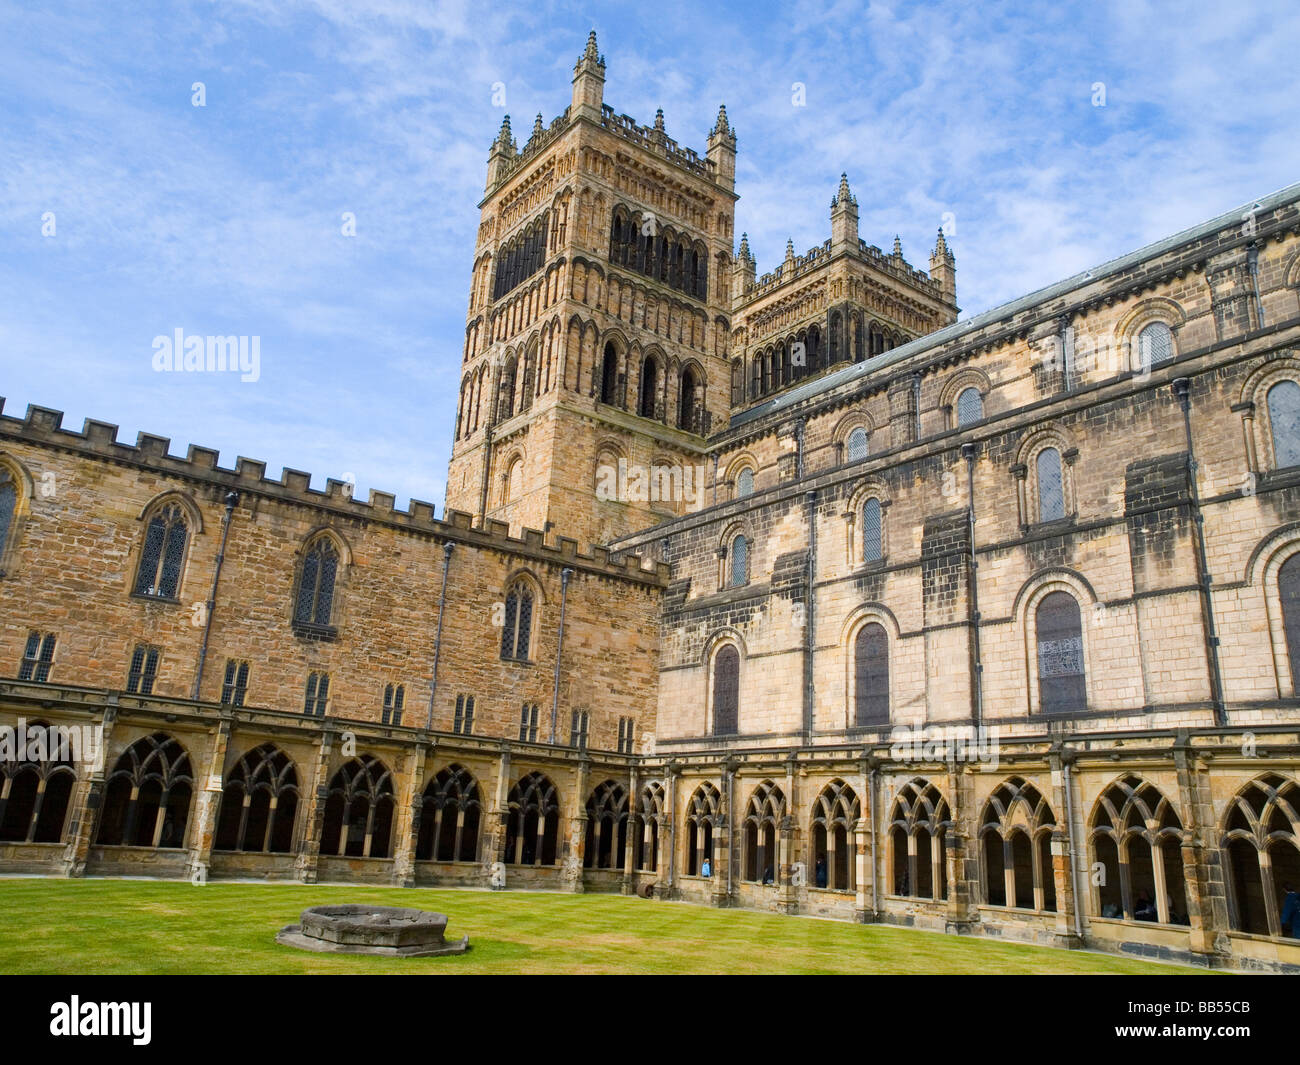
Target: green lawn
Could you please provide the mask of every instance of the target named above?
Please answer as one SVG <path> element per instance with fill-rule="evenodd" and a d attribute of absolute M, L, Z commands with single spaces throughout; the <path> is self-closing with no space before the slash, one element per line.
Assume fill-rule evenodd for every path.
<path fill-rule="evenodd" d="M 547 973 L 1166 973 L 1195 971 L 1122 958 L 922 932 L 603 895 L 233 883 L 194 886 L 184 881 L 0 879 L 0 973 L 126 974 L 355 973 Z M 448 939 L 470 935 L 470 953 L 442 958 L 400 959 L 308 953 L 276 944 L 274 934 L 309 905 L 347 901 L 416 907 L 449 914 Z"/>

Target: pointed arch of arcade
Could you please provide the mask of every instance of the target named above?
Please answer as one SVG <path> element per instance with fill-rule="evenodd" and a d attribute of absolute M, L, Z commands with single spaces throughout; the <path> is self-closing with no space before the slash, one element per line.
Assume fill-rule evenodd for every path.
<path fill-rule="evenodd" d="M 294 764 L 287 754 L 273 743 L 266 742 L 246 752 L 225 775 L 214 845 L 214 850 L 288 853 L 293 850 L 295 822 L 300 800 L 298 777 Z"/>
<path fill-rule="evenodd" d="M 1099 796 L 1090 815 L 1088 840 L 1095 875 L 1091 877 L 1093 912 L 1096 916 L 1179 924 L 1188 924 L 1186 884 L 1181 848 L 1187 836 L 1175 807 L 1156 785 L 1133 773 L 1115 780 Z"/>
<path fill-rule="evenodd" d="M 56 751 L 47 749 L 43 758 L 0 763 L 0 841 L 35 843 L 62 843 L 68 807 L 77 777 L 69 753 L 61 748 Z M 45 721 L 33 721 L 26 725 L 27 730 L 38 729 L 46 736 L 54 734 L 54 729 Z"/>
<path fill-rule="evenodd" d="M 719 789 L 710 781 L 705 781 L 696 788 L 688 801 L 683 818 L 683 843 L 685 851 L 684 875 L 693 876 L 702 875 L 702 868 L 705 857 L 713 864 L 715 831 L 721 823 L 721 795 Z"/>
<path fill-rule="evenodd" d="M 477 781 L 465 767 L 454 763 L 439 771 L 426 785 L 421 798 L 420 824 L 415 859 L 445 862 L 477 862 L 483 809 L 480 789 Z"/>
<path fill-rule="evenodd" d="M 996 788 L 984 805 L 979 827 L 981 887 L 986 905 L 1055 912 L 1057 908 L 1051 846 L 1053 835 L 1057 830 L 1057 821 L 1050 806 L 1036 787 L 1019 777 L 1011 777 Z"/>
<path fill-rule="evenodd" d="M 552 781 L 544 773 L 532 771 L 516 782 L 509 792 L 506 839 L 506 862 L 513 865 L 550 866 L 557 863 L 560 810 L 558 793 Z"/>
<path fill-rule="evenodd" d="M 157 848 L 179 848 L 184 845 L 194 784 L 189 755 L 179 741 L 165 733 L 160 732 L 136 740 L 120 756 L 106 782 L 105 798 L 96 840 L 99 845 L 118 845 Z"/>
<path fill-rule="evenodd" d="M 633 819 L 634 843 L 635 850 L 634 867 L 642 871 L 657 871 L 660 825 L 665 815 L 666 794 L 663 782 L 651 781 L 641 789 Z"/>
<path fill-rule="evenodd" d="M 771 780 L 764 780 L 751 792 L 742 826 L 742 880 L 774 885 L 778 871 L 778 833 L 788 813 L 785 795 L 780 786 Z"/>
<path fill-rule="evenodd" d="M 952 827 L 950 808 L 939 789 L 925 778 L 917 777 L 904 784 L 899 790 L 892 804 L 888 822 L 890 874 L 889 881 L 895 895 L 940 900 L 948 898 L 948 889 L 945 848 L 946 836 Z"/>
<path fill-rule="evenodd" d="M 836 778 L 822 788 L 812 805 L 810 821 L 811 856 L 812 860 L 811 881 L 814 886 L 839 891 L 850 891 L 856 888 L 856 867 L 853 835 L 861 815 L 860 801 L 854 789 L 841 779 Z"/>
<path fill-rule="evenodd" d="M 331 779 L 327 794 L 320 854 L 369 858 L 390 857 L 395 799 L 392 773 L 382 761 L 368 753 L 350 760 L 338 769 Z"/>
<path fill-rule="evenodd" d="M 611 779 L 597 784 L 586 801 L 587 818 L 584 863 L 585 868 L 617 870 L 623 867 L 629 819 L 629 800 L 625 787 Z"/>
<path fill-rule="evenodd" d="M 1266 773 L 1246 783 L 1233 798 L 1224 814 L 1220 843 L 1224 858 L 1230 917 L 1233 929 L 1247 933 L 1295 938 L 1300 934 L 1300 914 L 1286 914 L 1288 920 L 1283 921 L 1287 891 L 1300 891 L 1300 786 L 1294 778 L 1278 773 Z"/>

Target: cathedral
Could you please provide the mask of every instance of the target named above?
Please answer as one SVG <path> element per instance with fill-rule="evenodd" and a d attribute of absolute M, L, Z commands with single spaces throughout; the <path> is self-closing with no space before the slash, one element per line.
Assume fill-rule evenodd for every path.
<path fill-rule="evenodd" d="M 0 872 L 56 876 L 139 876 L 614 892 L 1114 952 L 1216 968 L 1300 972 L 1300 933 L 1284 904 L 1300 872 L 1300 184 L 976 316 L 959 318 L 955 258 L 940 230 L 923 269 L 863 239 L 850 177 L 830 190 L 828 238 L 761 273 L 744 235 L 734 233 L 736 133 L 723 106 L 700 153 L 605 104 L 606 67 L 593 32 L 574 68 L 570 107 L 519 144 L 507 118 L 490 147 L 473 264 L 445 510 L 378 491 L 356 500 L 347 483 L 267 467 L 145 433 L 129 444 L 105 421 L 68 428 L 54 409 L 0 415 Z"/>

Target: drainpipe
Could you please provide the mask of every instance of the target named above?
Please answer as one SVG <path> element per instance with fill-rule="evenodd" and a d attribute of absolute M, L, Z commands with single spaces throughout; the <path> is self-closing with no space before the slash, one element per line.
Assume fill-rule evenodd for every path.
<path fill-rule="evenodd" d="M 1215 724 L 1221 727 L 1227 723 L 1219 654 L 1219 640 L 1215 623 L 1211 593 L 1212 577 L 1207 568 L 1207 554 L 1197 482 L 1197 464 L 1194 453 L 1190 422 L 1190 378 L 1180 377 L 1173 382 L 1173 389 L 1182 411 L 1188 460 L 1189 498 L 1195 528 L 1194 551 L 1201 602 Z"/>
<path fill-rule="evenodd" d="M 975 503 L 973 473 L 977 448 L 970 442 L 962 444 L 961 453 L 967 464 L 968 484 L 968 565 L 969 569 L 968 616 L 971 635 L 971 672 L 973 684 L 972 699 L 972 712 L 974 725 L 978 727 L 982 720 L 982 657 L 980 633 L 980 616 L 978 604 L 978 566 L 975 544 Z"/>
<path fill-rule="evenodd" d="M 566 566 L 561 573 L 561 605 L 554 676 L 553 697 L 551 716 L 550 742 L 553 746 L 556 742 L 556 735 L 562 652 L 567 601 L 567 588 L 574 571 Z"/>
<path fill-rule="evenodd" d="M 805 496 L 808 507 L 808 557 L 805 620 L 804 683 L 804 734 L 811 735 L 814 726 L 815 686 L 814 654 L 815 648 L 814 619 L 817 544 L 816 535 L 816 493 L 810 490 Z"/>
<path fill-rule="evenodd" d="M 1076 847 L 1075 820 L 1074 821 L 1070 762 L 1063 755 L 1062 763 L 1067 819 L 1067 839 L 1070 855 L 1071 885 L 1074 896 L 1073 916 L 1076 935 L 1082 944 L 1083 940 L 1082 917 L 1081 911 L 1084 900 L 1079 891 L 1078 875 L 1079 871 L 1078 851 Z"/>
<path fill-rule="evenodd" d="M 438 622 L 435 643 L 430 693 L 427 716 L 426 728 L 431 730 L 433 726 L 434 708 L 438 679 L 441 642 L 445 610 L 449 567 L 455 544 L 449 541 L 443 544 L 444 559 L 439 606 Z"/>
<path fill-rule="evenodd" d="M 200 649 L 192 695 L 192 701 L 199 701 L 201 686 L 206 660 L 219 582 L 234 508 L 239 499 L 238 492 L 231 491 L 224 497 L 225 509 L 220 547 L 216 559 L 213 580 L 209 597 L 207 601 L 204 631 Z"/>

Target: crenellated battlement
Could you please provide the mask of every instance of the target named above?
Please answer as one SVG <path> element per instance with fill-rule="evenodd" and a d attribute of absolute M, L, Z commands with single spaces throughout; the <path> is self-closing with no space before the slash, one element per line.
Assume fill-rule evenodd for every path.
<path fill-rule="evenodd" d="M 470 514 L 452 509 L 436 519 L 434 504 L 412 499 L 407 510 L 397 508 L 395 495 L 371 488 L 367 502 L 352 498 L 350 483 L 330 477 L 324 491 L 311 488 L 311 473 L 283 467 L 279 479 L 266 478 L 266 462 L 239 456 L 233 468 L 220 467 L 218 450 L 190 443 L 184 458 L 171 454 L 171 439 L 140 431 L 134 445 L 118 440 L 118 425 L 86 418 L 80 432 L 63 427 L 62 411 L 29 404 L 22 419 L 4 414 L 4 397 L 0 397 L 0 441 L 13 440 L 70 451 L 90 459 L 136 466 L 178 478 L 205 483 L 219 489 L 250 492 L 288 504 L 304 506 L 365 522 L 379 522 L 446 541 L 528 557 L 539 562 L 571 566 L 594 574 L 661 587 L 667 586 L 669 568 L 665 563 L 646 560 L 637 554 L 615 555 L 600 545 L 580 546 L 577 540 L 559 535 L 550 540 L 539 530 L 524 527 L 519 536 L 511 536 L 509 524 L 489 518 L 485 528 L 476 527 Z"/>

